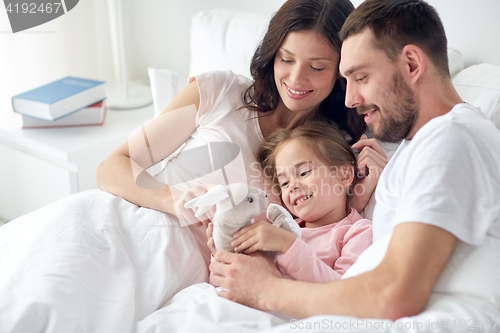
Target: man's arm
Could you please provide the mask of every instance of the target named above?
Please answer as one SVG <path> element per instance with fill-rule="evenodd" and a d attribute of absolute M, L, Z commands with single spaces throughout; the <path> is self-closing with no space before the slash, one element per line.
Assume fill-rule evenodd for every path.
<path fill-rule="evenodd" d="M 225 287 L 227 291 L 219 293 L 221 296 L 258 309 L 283 313 L 296 317 L 306 317 L 323 314 L 344 315 L 358 317 L 383 318 L 394 320 L 406 316 L 416 315 L 424 309 L 430 294 L 446 263 L 453 250 L 456 240 L 455 236 L 440 228 L 420 223 L 404 223 L 396 227 L 384 258 L 380 265 L 371 271 L 355 277 L 325 284 L 318 284 L 282 279 L 272 263 L 263 256 L 253 257 L 219 251 L 214 258 L 220 262 L 213 262 L 210 267 L 214 275 L 212 279 L 213 283 Z"/>

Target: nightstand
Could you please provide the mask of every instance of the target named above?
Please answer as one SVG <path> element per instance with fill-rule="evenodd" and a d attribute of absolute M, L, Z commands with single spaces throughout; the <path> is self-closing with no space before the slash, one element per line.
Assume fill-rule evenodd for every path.
<path fill-rule="evenodd" d="M 0 220 L 8 221 L 72 194 L 82 191 L 97 188 L 95 180 L 95 171 L 100 162 L 127 139 L 130 133 L 144 123 L 153 118 L 154 108 L 152 104 L 141 109 L 121 111 L 108 110 L 104 125 L 45 129 L 20 129 L 20 115 L 10 112 L 0 114 Z"/>

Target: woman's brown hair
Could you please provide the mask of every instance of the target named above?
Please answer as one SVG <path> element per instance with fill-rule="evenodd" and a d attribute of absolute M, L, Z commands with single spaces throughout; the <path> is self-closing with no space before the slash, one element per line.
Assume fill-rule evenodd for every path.
<path fill-rule="evenodd" d="M 306 31 L 315 31 L 327 41 L 336 52 L 340 53 L 342 43 L 338 34 L 347 17 L 354 9 L 353 5 L 347 0 L 288 0 L 271 19 L 267 32 L 252 58 L 250 69 L 254 82 L 246 91 L 244 95 L 245 107 L 251 110 L 262 112 L 273 112 L 277 107 L 280 100 L 274 77 L 274 63 L 276 55 L 286 36 L 289 32 Z M 314 118 L 321 120 L 325 118 L 334 121 L 339 127 L 350 135 L 353 141 L 357 141 L 366 128 L 363 118 L 358 115 L 356 111 L 345 106 L 345 82 L 344 78 L 338 78 L 330 95 L 320 104 L 318 112 Z"/>

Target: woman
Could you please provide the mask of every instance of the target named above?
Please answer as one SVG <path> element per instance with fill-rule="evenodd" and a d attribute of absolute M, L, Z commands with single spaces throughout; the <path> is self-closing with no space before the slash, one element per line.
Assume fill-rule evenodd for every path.
<path fill-rule="evenodd" d="M 322 119 L 336 122 L 352 143 L 359 139 L 365 128 L 364 122 L 353 109 L 347 109 L 344 104 L 344 84 L 338 73 L 341 42 L 337 35 L 345 19 L 354 7 L 347 0 L 290 0 L 285 3 L 270 21 L 268 31 L 252 59 L 251 72 L 254 79 L 253 83 L 230 72 L 218 72 L 203 74 L 191 79 L 189 86 L 176 97 L 160 117 L 121 146 L 104 161 L 97 171 L 97 182 L 100 188 L 123 198 L 140 206 L 147 207 L 175 215 L 191 224 L 198 222 L 192 211 L 184 208 L 183 204 L 193 197 L 204 193 L 209 185 L 217 182 L 214 177 L 204 177 L 186 176 L 183 186 L 166 186 L 149 176 L 144 170 L 173 153 L 186 140 L 184 151 L 204 145 L 209 141 L 234 142 L 241 150 L 243 159 L 239 165 L 233 165 L 230 182 L 245 182 L 259 186 L 261 181 L 254 166 L 256 149 L 265 138 L 277 127 L 292 128 L 310 119 Z M 169 176 L 189 169 L 189 165 L 184 165 L 173 157 L 160 177 L 167 184 L 178 183 Z M 376 183 L 376 176 L 365 181 L 366 193 L 357 199 L 355 207 L 360 210 L 364 207 Z M 368 149 L 360 157 L 362 170 L 367 164 L 369 153 L 383 169 L 386 158 L 375 151 Z M 150 156 L 147 146 L 153 147 L 156 152 L 153 160 Z M 236 170 L 246 170 L 243 175 Z M 189 182 L 191 178 L 198 178 L 193 182 Z"/>

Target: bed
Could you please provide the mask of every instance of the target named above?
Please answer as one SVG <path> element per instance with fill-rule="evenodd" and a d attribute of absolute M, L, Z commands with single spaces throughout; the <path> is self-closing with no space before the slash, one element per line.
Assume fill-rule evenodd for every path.
<path fill-rule="evenodd" d="M 136 206 L 106 192 L 94 190 L 76 194 L 12 221 L 0 228 L 0 332 L 142 332 L 285 332 L 297 330 L 312 332 L 423 332 L 500 331 L 500 243 L 492 238 L 481 248 L 459 244 L 436 286 L 424 311 L 417 316 L 392 321 L 334 316 L 318 316 L 300 320 L 279 314 L 259 311 L 218 297 L 214 288 L 206 283 L 208 278 L 207 263 L 200 252 L 205 251 L 203 231 L 194 227 L 182 227 L 167 214 Z M 449 38 L 450 68 L 453 74 L 453 82 L 464 100 L 485 110 L 500 129 L 500 22 L 500 3 L 496 0 L 481 0 L 482 8 L 468 0 L 453 1 L 452 9 L 449 1 L 431 1 L 442 15 Z M 249 75 L 246 64 L 265 27 L 266 15 L 221 10 L 201 12 L 193 18 L 192 29 L 191 75 L 213 69 L 231 69 L 242 75 Z M 169 70 L 151 68 L 150 72 L 155 108 L 158 114 L 175 94 L 186 85 L 188 80 Z M 344 277 L 354 276 L 375 267 L 383 257 L 388 240 L 368 249 Z M 155 173 L 162 168 L 160 164 L 148 171 Z M 384 146 L 389 156 L 394 147 Z"/>

